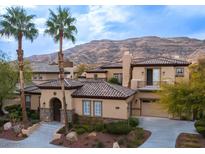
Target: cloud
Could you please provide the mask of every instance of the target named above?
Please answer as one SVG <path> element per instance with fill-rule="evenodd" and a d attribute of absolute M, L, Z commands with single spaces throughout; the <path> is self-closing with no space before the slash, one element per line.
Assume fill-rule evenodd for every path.
<path fill-rule="evenodd" d="M 47 20 L 46 18 L 34 18 L 33 22 L 35 23 L 39 31 L 39 34 L 43 34 L 45 29 L 45 24 Z"/>
<path fill-rule="evenodd" d="M 117 24 L 123 23 L 127 21 L 130 15 L 128 10 L 123 7 L 119 6 L 88 6 L 88 12 L 83 14 L 79 14 L 76 16 L 77 20 L 77 26 L 79 33 L 79 35 L 77 36 L 81 37 L 82 36 L 84 40 L 86 40 L 104 38 L 114 35 L 113 32 L 108 29 L 108 24 L 112 22 L 113 23 L 119 23 Z"/>

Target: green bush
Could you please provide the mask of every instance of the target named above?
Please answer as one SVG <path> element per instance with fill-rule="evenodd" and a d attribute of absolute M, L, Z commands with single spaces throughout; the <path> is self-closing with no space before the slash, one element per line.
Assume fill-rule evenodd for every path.
<path fill-rule="evenodd" d="M 197 120 L 194 125 L 196 126 L 194 127 L 203 126 L 205 127 L 205 119 L 201 120 Z"/>
<path fill-rule="evenodd" d="M 98 141 L 97 142 L 95 146 L 95 148 L 104 148 L 105 146 L 102 142 Z"/>
<path fill-rule="evenodd" d="M 76 133 L 80 135 L 85 133 L 87 131 L 83 128 L 78 128 L 74 130 L 76 131 Z"/>
<path fill-rule="evenodd" d="M 120 85 L 120 84 L 117 78 L 113 77 L 109 79 L 108 82 L 112 84 L 115 84 Z"/>
<path fill-rule="evenodd" d="M 205 137 L 205 127 L 203 126 L 197 126 L 196 128 L 197 132 L 201 134 L 201 135 Z"/>
<path fill-rule="evenodd" d="M 139 125 L 139 120 L 136 118 L 131 118 L 131 116 L 128 120 L 129 124 L 131 127 L 135 127 Z"/>
<path fill-rule="evenodd" d="M 100 132 L 104 130 L 105 128 L 104 124 L 97 124 L 94 126 L 94 130 L 98 132 Z"/>
<path fill-rule="evenodd" d="M 106 129 L 108 133 L 113 134 L 119 134 L 117 135 L 124 134 L 128 134 L 132 129 L 133 128 L 129 126 L 127 122 L 123 121 L 118 121 L 120 122 L 114 122 L 106 124 Z"/>

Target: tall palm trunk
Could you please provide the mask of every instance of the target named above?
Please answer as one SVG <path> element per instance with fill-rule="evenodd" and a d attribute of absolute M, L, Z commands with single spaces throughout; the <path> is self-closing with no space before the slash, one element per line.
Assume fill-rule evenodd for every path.
<path fill-rule="evenodd" d="M 63 51 L 62 47 L 63 45 L 63 32 L 61 29 L 60 34 L 60 49 L 58 57 L 59 55 L 59 71 L 60 73 L 61 87 L 63 99 L 63 109 L 64 113 L 65 127 L 66 134 L 67 134 L 69 129 L 68 122 L 67 107 L 65 95 L 65 91 L 64 80 L 64 62 Z"/>
<path fill-rule="evenodd" d="M 28 121 L 26 110 L 25 96 L 24 93 L 24 81 L 23 70 L 24 66 L 23 61 L 23 57 L 22 42 L 22 36 L 23 38 L 22 32 L 19 32 L 18 37 L 18 48 L 17 53 L 18 57 L 19 71 L 20 88 L 21 103 L 22 111 L 22 115 L 24 124 L 26 124 Z"/>

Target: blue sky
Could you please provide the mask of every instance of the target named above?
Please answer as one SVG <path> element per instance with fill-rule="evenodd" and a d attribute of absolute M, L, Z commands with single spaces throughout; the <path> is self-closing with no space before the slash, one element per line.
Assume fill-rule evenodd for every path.
<path fill-rule="evenodd" d="M 205 39 L 205 6 L 87 6 L 62 6 L 65 7 L 69 7 L 73 16 L 77 19 L 76 25 L 78 30 L 78 34 L 76 36 L 77 40 L 76 45 L 88 42 L 93 40 L 106 39 L 110 39 L 117 40 L 129 38 L 134 37 L 149 36 L 172 37 L 180 37 L 184 36 L 201 39 Z M 25 56 L 28 56 L 42 54 L 51 53 L 58 50 L 58 44 L 54 43 L 53 39 L 43 33 L 45 28 L 45 22 L 49 15 L 48 9 L 55 10 L 57 6 L 24 6 L 29 14 L 34 14 L 37 16 L 34 20 L 39 30 L 39 35 L 37 39 L 32 43 L 28 41 L 24 40 L 23 45 Z M 12 38 L 4 38 L 0 38 L 0 50 L 7 52 L 11 55 L 12 58 L 16 58 L 16 54 L 17 42 Z M 64 49 L 66 49 L 75 46 L 71 43 L 67 41 L 64 44 Z M 0 6 L 0 14 L 5 13 L 5 6 Z"/>

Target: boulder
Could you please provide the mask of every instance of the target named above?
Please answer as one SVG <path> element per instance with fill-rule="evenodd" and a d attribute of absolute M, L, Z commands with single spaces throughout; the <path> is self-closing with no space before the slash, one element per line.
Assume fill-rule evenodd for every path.
<path fill-rule="evenodd" d="M 97 136 L 96 132 L 92 132 L 87 135 L 90 137 L 96 137 Z"/>
<path fill-rule="evenodd" d="M 15 133 L 20 133 L 23 127 L 21 126 L 23 125 L 18 124 L 12 127 L 12 128 Z"/>
<path fill-rule="evenodd" d="M 8 130 L 12 128 L 12 123 L 10 122 L 8 122 L 3 125 L 4 130 Z"/>
<path fill-rule="evenodd" d="M 78 140 L 77 135 L 77 133 L 73 131 L 71 132 L 66 135 L 66 140 L 71 141 L 69 142 L 74 142 Z"/>
<path fill-rule="evenodd" d="M 53 140 L 60 139 L 62 135 L 58 133 L 54 133 L 52 141 Z"/>
<path fill-rule="evenodd" d="M 119 142 L 114 142 L 113 144 L 113 148 L 120 148 L 120 147 L 118 143 Z"/>

